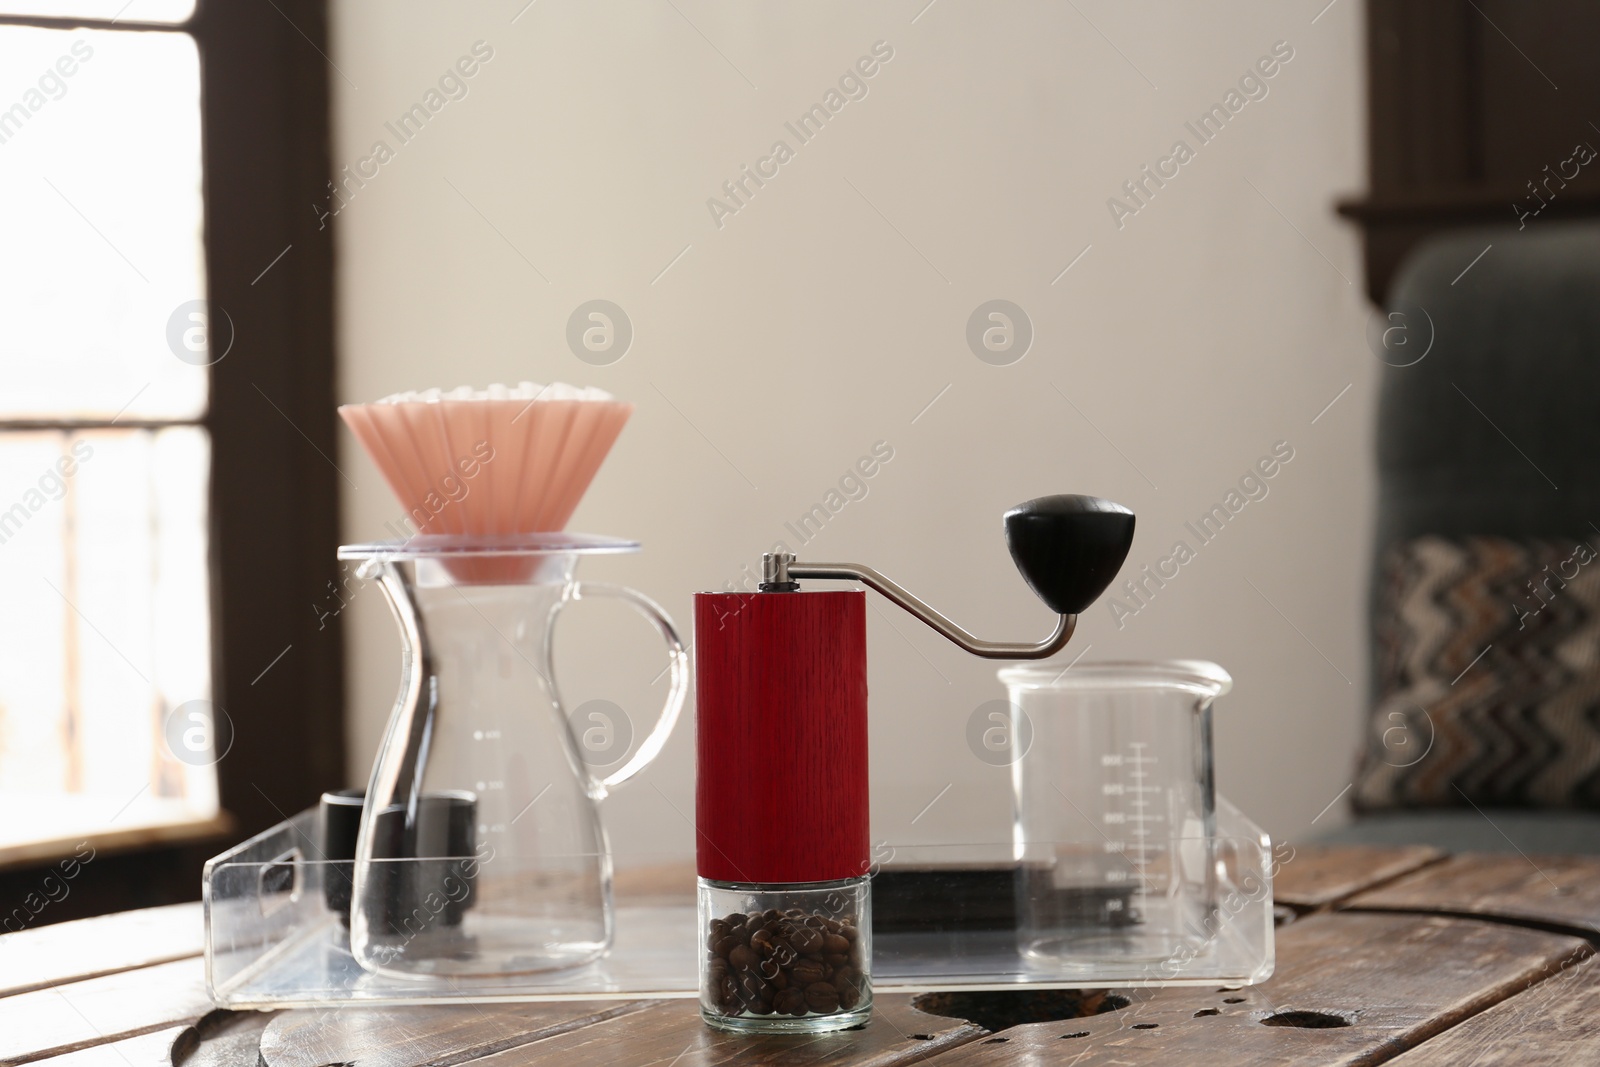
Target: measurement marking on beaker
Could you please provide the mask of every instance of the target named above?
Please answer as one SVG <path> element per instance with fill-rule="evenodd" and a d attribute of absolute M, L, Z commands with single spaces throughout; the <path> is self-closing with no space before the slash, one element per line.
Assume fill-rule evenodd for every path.
<path fill-rule="evenodd" d="M 1125 841 L 1110 842 L 1128 865 L 1137 882 L 1126 901 L 1114 898 L 1106 903 L 1107 912 L 1129 912 L 1133 921 L 1146 914 L 1150 864 L 1166 849 L 1162 844 L 1152 844 L 1150 839 L 1157 836 L 1152 827 L 1166 821 L 1164 817 L 1149 810 L 1160 805 L 1149 796 L 1164 792 L 1164 787 L 1148 784 L 1153 768 L 1160 762 L 1158 758 L 1146 754 L 1147 742 L 1129 742 L 1127 752 L 1101 755 L 1102 767 L 1123 769 L 1124 781 L 1102 783 L 1101 793 L 1110 803 L 1123 810 L 1102 812 L 1104 825 L 1124 827 Z M 1128 882 L 1128 871 L 1107 871 L 1107 883 L 1122 884 Z"/>

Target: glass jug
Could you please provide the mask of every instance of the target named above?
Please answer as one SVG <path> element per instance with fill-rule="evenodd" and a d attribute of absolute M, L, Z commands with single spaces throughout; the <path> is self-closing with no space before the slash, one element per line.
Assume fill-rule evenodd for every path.
<path fill-rule="evenodd" d="M 368 971 L 399 977 L 493 978 L 583 965 L 604 953 L 612 940 L 611 863 L 596 803 L 658 755 L 679 714 L 687 686 L 686 654 L 669 618 L 654 602 L 631 588 L 575 581 L 575 566 L 582 555 L 637 551 L 637 542 L 564 534 L 422 535 L 402 544 L 344 546 L 339 558 L 362 561 L 359 574 L 379 580 L 403 636 L 401 688 L 371 773 L 353 865 L 349 948 Z M 596 595 L 619 598 L 641 613 L 664 638 L 669 654 L 670 687 L 659 717 L 632 757 L 607 777 L 595 777 L 581 757 L 552 669 L 553 626 L 566 604 Z"/>
<path fill-rule="evenodd" d="M 1014 734 L 1027 748 L 1012 765 L 1019 950 L 1037 963 L 1070 971 L 1186 959 L 1204 951 L 1220 927 L 1217 911 L 1217 832 L 1211 737 L 1211 702 L 1231 688 L 1231 676 L 1215 664 L 1195 660 L 1157 663 L 1110 663 L 1069 668 L 1011 667 L 998 672 L 1008 688 Z"/>

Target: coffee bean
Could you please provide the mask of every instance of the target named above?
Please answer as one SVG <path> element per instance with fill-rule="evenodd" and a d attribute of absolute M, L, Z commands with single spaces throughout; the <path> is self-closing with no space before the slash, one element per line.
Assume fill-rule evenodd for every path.
<path fill-rule="evenodd" d="M 864 993 L 867 983 L 866 977 L 853 969 L 845 967 L 835 974 L 832 984 L 839 994 L 841 1008 L 848 1011 L 853 1009 L 860 1001 Z"/>
<path fill-rule="evenodd" d="M 731 1016 L 780 1014 L 793 1017 L 855 1010 L 867 996 L 863 943 L 852 917 L 834 917 L 791 908 L 732 914 L 709 920 L 706 927 L 707 957 L 703 965 L 702 1002 L 709 1009 Z"/>
<path fill-rule="evenodd" d="M 807 959 L 802 959 L 794 964 L 790 972 L 794 981 L 803 987 L 825 980 L 825 967 L 821 962 Z"/>
<path fill-rule="evenodd" d="M 805 1015 L 808 1009 L 807 1001 L 803 990 L 796 988 L 790 988 L 781 993 L 775 998 L 773 1007 L 776 1012 L 795 1017 L 799 1017 Z"/>
<path fill-rule="evenodd" d="M 791 938 L 791 943 L 796 951 L 802 954 L 813 954 L 824 948 L 826 935 L 816 930 L 802 926 L 795 930 Z"/>
<path fill-rule="evenodd" d="M 747 1003 L 758 1001 L 771 1002 L 775 994 L 769 983 L 753 973 L 745 973 L 738 976 L 735 983 L 741 1000 Z"/>
<path fill-rule="evenodd" d="M 789 943 L 780 934 L 764 929 L 751 936 L 750 947 L 765 957 L 772 958 L 781 958 L 794 955 Z"/>
<path fill-rule="evenodd" d="M 819 982 L 805 987 L 804 993 L 807 1006 L 810 1010 L 819 1014 L 827 1014 L 838 1010 L 840 1003 L 839 993 L 832 985 L 824 982 Z"/>

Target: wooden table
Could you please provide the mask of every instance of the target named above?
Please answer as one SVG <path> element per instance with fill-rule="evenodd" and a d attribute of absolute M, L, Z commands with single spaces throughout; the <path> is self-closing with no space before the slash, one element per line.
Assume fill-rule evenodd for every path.
<path fill-rule="evenodd" d="M 1277 974 L 1265 984 L 1244 989 L 1188 988 L 1091 996 L 1073 993 L 880 996 L 872 1023 L 860 1031 L 806 1037 L 743 1038 L 709 1031 L 689 1000 L 242 1013 L 212 1011 L 203 986 L 199 905 L 182 905 L 74 922 L 0 937 L 0 1063 L 118 1067 L 422 1067 L 511 1067 L 531 1063 L 679 1066 L 732 1063 L 895 1066 L 933 1060 L 942 1067 L 1014 1064 L 1395 1064 L 1399 1067 L 1600 1064 L 1600 962 L 1592 957 L 1600 931 L 1600 858 L 1445 855 L 1426 848 L 1301 847 L 1280 872 Z M 659 894 L 663 887 L 635 884 L 620 891 Z M 1063 1017 L 1086 1007 L 1103 1013 Z"/>

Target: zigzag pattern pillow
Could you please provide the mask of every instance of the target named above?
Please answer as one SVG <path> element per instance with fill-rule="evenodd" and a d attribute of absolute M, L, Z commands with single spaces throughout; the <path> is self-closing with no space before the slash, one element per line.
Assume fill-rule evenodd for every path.
<path fill-rule="evenodd" d="M 1429 536 L 1402 543 L 1386 553 L 1376 607 L 1378 701 L 1370 720 L 1352 800 L 1357 810 L 1468 806 L 1600 809 L 1600 552 L 1587 541 L 1485 537 L 1445 538 Z"/>

